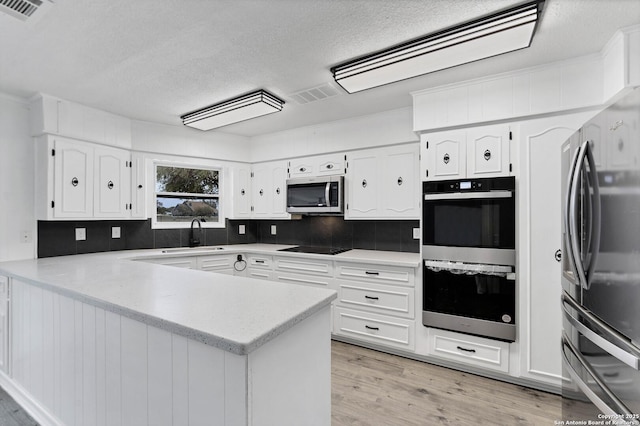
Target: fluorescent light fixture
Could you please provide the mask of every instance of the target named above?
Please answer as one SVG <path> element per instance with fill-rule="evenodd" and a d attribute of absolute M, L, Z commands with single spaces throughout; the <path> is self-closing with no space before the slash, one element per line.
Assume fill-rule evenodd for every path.
<path fill-rule="evenodd" d="M 209 130 L 261 116 L 280 111 L 282 110 L 284 103 L 283 101 L 263 90 L 260 90 L 195 111 L 182 116 L 183 124 L 201 130 Z"/>
<path fill-rule="evenodd" d="M 467 63 L 528 47 L 531 43 L 545 0 L 532 1 L 432 34 L 335 66 L 331 70 L 337 83 L 350 93 L 356 92 Z"/>

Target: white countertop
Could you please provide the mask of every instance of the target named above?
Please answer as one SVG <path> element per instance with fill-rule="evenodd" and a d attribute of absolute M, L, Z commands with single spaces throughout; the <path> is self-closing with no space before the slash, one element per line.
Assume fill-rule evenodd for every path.
<path fill-rule="evenodd" d="M 0 273 L 148 324 L 238 354 L 247 354 L 328 305 L 336 298 L 336 291 L 166 266 L 131 260 L 152 257 L 169 257 L 232 253 L 275 253 L 278 249 L 291 246 L 264 244 L 222 246 L 222 250 L 213 251 L 209 248 L 197 248 L 184 250 L 160 249 L 111 252 L 6 262 L 0 263 Z M 318 256 L 335 260 L 370 262 L 381 264 L 418 267 L 420 254 L 363 250 L 352 250 L 338 255 L 329 256 L 286 252 L 286 255 L 311 257 Z"/>

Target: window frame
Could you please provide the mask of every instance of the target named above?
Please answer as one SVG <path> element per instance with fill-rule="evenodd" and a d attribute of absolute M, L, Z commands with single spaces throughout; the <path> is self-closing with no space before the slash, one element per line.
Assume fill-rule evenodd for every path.
<path fill-rule="evenodd" d="M 169 194 L 191 196 L 200 196 L 204 198 L 218 199 L 218 221 L 214 222 L 208 221 L 201 221 L 202 228 L 225 228 L 226 223 L 223 204 L 224 200 L 223 193 L 223 177 L 224 175 L 222 166 L 208 166 L 200 164 L 195 164 L 167 161 L 154 161 L 152 169 L 153 173 L 153 212 L 151 216 L 152 222 L 152 229 L 187 229 L 191 227 L 191 221 L 177 222 L 168 222 L 158 221 L 157 208 L 158 196 L 162 194 Z M 157 168 L 160 167 L 170 167 L 188 169 L 214 171 L 218 173 L 218 192 L 216 195 L 208 194 L 173 192 L 157 192 Z M 194 215 L 194 219 L 199 217 Z"/>

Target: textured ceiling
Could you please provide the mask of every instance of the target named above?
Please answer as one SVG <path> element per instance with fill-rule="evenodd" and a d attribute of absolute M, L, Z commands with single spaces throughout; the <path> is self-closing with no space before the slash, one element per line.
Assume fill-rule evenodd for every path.
<path fill-rule="evenodd" d="M 547 0 L 539 27 L 531 48 L 351 95 L 340 90 L 340 95 L 301 106 L 288 97 L 295 92 L 332 82 L 330 67 L 344 61 L 523 2 L 510 0 L 112 0 L 57 0 L 36 19 L 24 22 L 0 12 L 0 92 L 23 97 L 42 92 L 140 120 L 181 126 L 180 115 L 259 88 L 266 89 L 287 102 L 283 112 L 224 127 L 218 131 L 250 136 L 392 109 L 411 105 L 411 91 L 598 52 L 619 28 L 640 23 L 640 0 Z"/>

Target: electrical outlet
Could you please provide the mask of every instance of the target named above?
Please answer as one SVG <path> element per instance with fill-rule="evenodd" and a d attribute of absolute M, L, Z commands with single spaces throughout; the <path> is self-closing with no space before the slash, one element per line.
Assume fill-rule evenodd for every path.
<path fill-rule="evenodd" d="M 413 239 L 420 239 L 420 228 L 413 228 Z"/>
<path fill-rule="evenodd" d="M 119 227 L 112 227 L 111 230 L 112 230 L 111 235 L 112 239 L 119 239 L 121 236 L 121 228 Z"/>
<path fill-rule="evenodd" d="M 241 224 L 238 228 L 238 232 L 240 235 L 244 235 L 246 233 L 246 229 L 245 225 Z"/>
<path fill-rule="evenodd" d="M 276 225 L 271 225 L 271 235 L 276 235 Z"/>
<path fill-rule="evenodd" d="M 76 241 L 82 241 L 86 240 L 86 228 L 75 228 L 75 237 Z"/>

